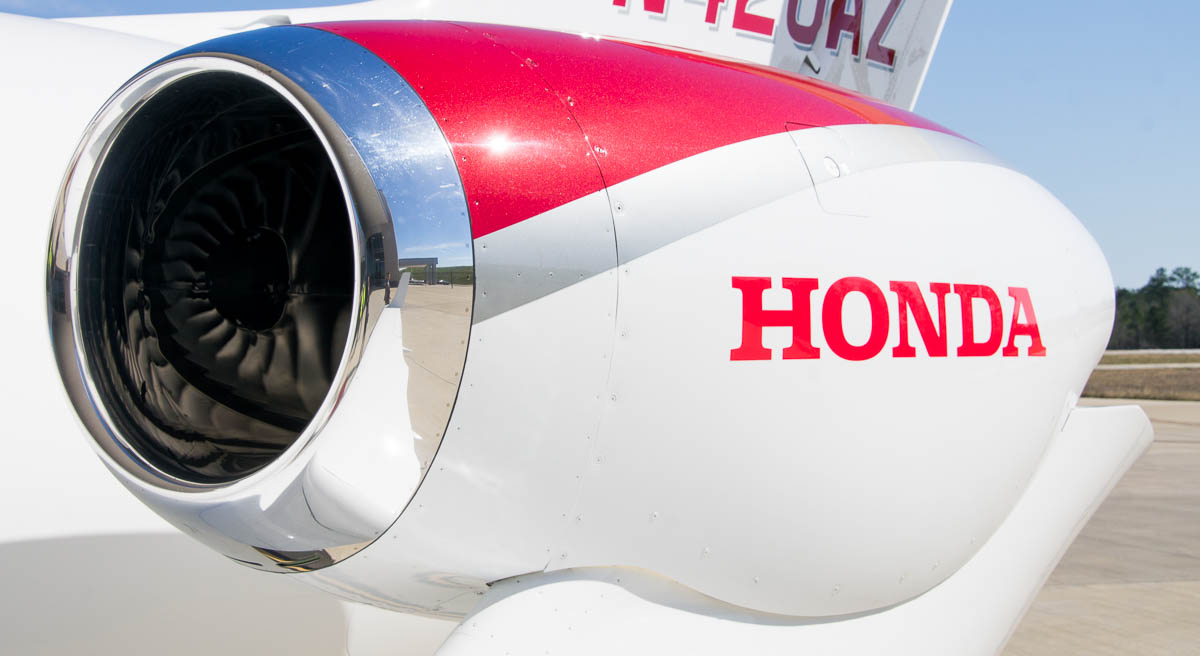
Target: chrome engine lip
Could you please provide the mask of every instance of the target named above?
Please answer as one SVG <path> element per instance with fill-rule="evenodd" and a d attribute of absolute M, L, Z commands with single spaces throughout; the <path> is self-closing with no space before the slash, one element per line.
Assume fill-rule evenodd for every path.
<path fill-rule="evenodd" d="M 469 338 L 474 291 L 466 302 L 466 325 L 450 338 L 462 348 L 444 355 L 457 368 L 458 380 L 439 397 L 432 422 L 441 424 L 436 437 L 414 432 L 412 409 L 403 397 L 369 406 L 370 416 L 339 418 L 336 427 L 329 424 L 349 388 L 372 390 L 396 387 L 396 370 L 406 371 L 405 362 L 363 370 L 372 336 L 383 349 L 401 342 L 405 289 L 398 253 L 411 254 L 411 244 L 462 243 L 457 255 L 475 266 L 468 208 L 450 145 L 419 96 L 393 69 L 362 47 L 336 35 L 310 28 L 280 27 L 226 37 L 180 51 L 145 69 L 119 90 L 93 119 L 67 171 L 56 206 L 48 253 L 47 314 L 52 345 L 66 390 L 100 457 L 119 480 L 160 515 L 227 556 L 245 564 L 275 571 L 309 571 L 337 563 L 374 541 L 398 519 L 431 467 L 433 455 L 414 472 L 406 459 L 407 478 L 397 469 L 398 461 L 357 456 L 364 448 L 363 435 L 397 442 L 385 447 L 404 450 L 406 439 L 435 439 L 435 453 L 455 405 Z M 132 116 L 155 95 L 192 75 L 221 71 L 249 77 L 285 99 L 316 133 L 337 175 L 350 218 L 355 266 L 351 321 L 337 372 L 319 410 L 295 441 L 270 463 L 243 478 L 223 483 L 197 483 L 166 473 L 141 454 L 117 428 L 92 376 L 81 330 L 77 260 L 88 199 L 111 146 Z M 412 218 L 431 218 L 442 230 L 431 236 L 427 225 Z M 385 244 L 381 260 L 371 260 L 380 243 Z M 381 324 L 392 334 L 374 335 Z M 377 144 L 381 136 L 391 148 Z"/>

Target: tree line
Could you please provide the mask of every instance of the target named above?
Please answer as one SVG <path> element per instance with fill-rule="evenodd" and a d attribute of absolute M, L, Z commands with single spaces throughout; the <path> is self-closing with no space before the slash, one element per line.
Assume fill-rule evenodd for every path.
<path fill-rule="evenodd" d="M 1116 288 L 1116 311 L 1114 327 L 1108 349 L 1162 348 L 1200 348 L 1200 274 L 1188 267 L 1178 267 L 1169 272 L 1164 268 L 1158 268 L 1145 285 L 1138 289 Z"/>

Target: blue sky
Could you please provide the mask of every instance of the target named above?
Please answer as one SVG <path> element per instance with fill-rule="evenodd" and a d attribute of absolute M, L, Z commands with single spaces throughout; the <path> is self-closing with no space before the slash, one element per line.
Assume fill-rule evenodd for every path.
<path fill-rule="evenodd" d="M 1073 2 L 956 0 L 916 111 L 972 138 L 1045 185 L 1081 218 L 1106 253 L 1118 286 L 1140 287 L 1157 267 L 1189 266 L 1200 271 L 1200 141 L 1193 116 L 1200 105 L 1200 74 L 1191 60 L 1200 23 L 1200 3 L 1187 0 L 1141 3 L 1124 0 L 1093 0 Z M 327 0 L 0 0 L 0 11 L 50 16 L 291 7 L 334 4 Z"/>
<path fill-rule="evenodd" d="M 959 0 L 954 4 L 916 110 L 979 142 L 1046 186 L 1080 217 L 1106 253 L 1118 286 L 1137 287 L 1145 283 L 1156 267 L 1189 266 L 1200 271 L 1200 143 L 1196 115 L 1200 102 L 1200 77 L 1194 57 L 1200 25 L 1200 3 L 1182 0 L 1148 3 L 1112 0 L 1073 2 Z"/>

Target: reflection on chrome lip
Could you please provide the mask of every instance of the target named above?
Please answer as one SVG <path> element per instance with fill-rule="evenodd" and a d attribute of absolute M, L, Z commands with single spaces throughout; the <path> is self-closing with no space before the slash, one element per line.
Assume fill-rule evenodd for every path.
<path fill-rule="evenodd" d="M 474 265 L 469 213 L 449 144 L 419 97 L 395 71 L 359 45 L 323 31 L 299 27 L 279 27 L 217 39 L 173 54 L 137 75 L 110 100 L 89 126 L 60 190 L 50 242 L 47 281 L 48 318 L 53 348 L 67 392 L 107 466 L 140 499 L 177 526 L 236 561 L 274 571 L 308 571 L 334 564 L 367 546 L 398 518 L 427 472 L 453 410 L 468 345 L 473 294 L 459 294 L 466 320 L 447 325 L 453 334 L 437 335 L 446 348 L 412 349 L 402 330 L 419 333 L 421 317 L 405 310 L 402 282 L 409 282 L 398 253 L 409 259 L 445 257 L 445 244 L 462 244 L 453 251 L 454 262 Z M 271 464 L 241 480 L 222 484 L 198 484 L 163 473 L 142 457 L 116 429 L 91 378 L 79 331 L 76 268 L 78 241 L 91 186 L 113 140 L 137 109 L 156 93 L 189 76 L 214 69 L 254 78 L 288 101 L 318 135 L 337 172 L 353 225 L 356 294 L 348 341 L 330 391 L 313 420 L 291 446 Z M 412 405 L 406 392 L 416 372 L 440 367 L 454 374 L 433 388 L 419 378 L 427 401 Z M 439 245 L 438 252 L 414 253 L 413 245 Z"/>

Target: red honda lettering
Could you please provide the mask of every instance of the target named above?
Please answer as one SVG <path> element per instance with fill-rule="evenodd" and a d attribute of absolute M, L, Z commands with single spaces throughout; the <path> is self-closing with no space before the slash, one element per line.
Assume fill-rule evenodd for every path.
<path fill-rule="evenodd" d="M 782 351 L 783 359 L 814 359 L 819 357 L 819 349 L 811 345 L 811 293 L 817 289 L 819 280 L 812 278 L 782 278 L 782 286 L 792 293 L 792 310 L 763 310 L 763 292 L 772 286 L 770 277 L 740 277 L 734 276 L 731 285 L 742 292 L 742 341 L 739 347 L 731 350 L 730 359 L 734 361 L 745 360 L 771 360 L 771 351 L 762 345 L 762 328 L 767 327 L 792 327 L 792 344 Z"/>
<path fill-rule="evenodd" d="M 859 277 L 848 277 L 839 280 L 832 285 L 825 296 L 822 309 L 822 325 L 826 343 L 833 352 L 846 360 L 857 361 L 867 360 L 879 354 L 886 343 L 889 330 L 889 318 L 886 300 L 880 288 L 867 279 Z M 846 295 L 851 292 L 860 292 L 866 296 L 870 309 L 871 324 L 869 337 L 864 344 L 857 346 L 850 344 L 844 335 L 843 306 Z"/>
<path fill-rule="evenodd" d="M 999 349 L 1003 334 L 1001 305 L 995 291 L 983 285 L 954 284 L 954 291 L 961 297 L 963 344 L 957 350 L 958 357 L 984 357 L 993 355 Z M 982 299 L 988 304 L 990 319 L 990 331 L 988 339 L 983 342 L 975 341 L 973 306 L 973 299 Z"/>
<path fill-rule="evenodd" d="M 948 283 L 932 283 L 929 288 L 936 296 L 937 300 L 939 323 L 935 330 L 924 296 L 916 282 L 892 281 L 890 285 L 890 290 L 896 293 L 898 301 L 899 343 L 893 350 L 893 357 L 903 358 L 916 356 L 916 349 L 909 344 L 908 321 L 908 313 L 911 308 L 913 321 L 916 325 L 927 352 L 932 357 L 946 357 L 948 353 L 946 323 L 946 295 L 952 290 Z"/>
<path fill-rule="evenodd" d="M 891 353 L 894 358 L 916 358 L 916 349 L 910 340 L 910 325 L 915 325 L 929 357 L 944 358 L 948 355 L 947 296 L 952 290 L 961 297 L 962 343 L 956 350 L 957 357 L 1019 356 L 1016 337 L 1029 337 L 1027 355 L 1037 357 L 1046 355 L 1029 290 L 1023 287 L 1008 287 L 1008 293 L 1014 302 L 1007 344 L 1001 349 L 1004 338 L 1003 307 L 995 291 L 990 286 L 974 284 L 929 283 L 929 291 L 936 298 L 937 312 L 936 323 L 919 284 L 912 281 L 890 281 L 889 288 L 897 297 L 899 339 Z M 861 361 L 877 357 L 887 344 L 891 323 L 886 296 L 874 282 L 862 277 L 846 277 L 835 282 L 824 295 L 821 310 L 821 326 L 827 346 L 838 357 L 851 361 Z M 812 345 L 812 293 L 819 288 L 816 278 L 782 278 L 782 285 L 791 292 L 792 306 L 791 310 L 764 310 L 763 293 L 772 287 L 771 277 L 735 277 L 731 285 L 742 292 L 742 337 L 740 346 L 730 352 L 730 360 L 770 360 L 773 353 L 762 344 L 763 327 L 792 327 L 792 342 L 783 352 L 783 359 L 815 359 L 820 357 L 820 349 Z M 854 291 L 865 296 L 869 309 L 869 334 L 864 343 L 856 345 L 847 340 L 844 319 L 845 299 Z M 988 319 L 986 328 L 976 325 L 975 312 L 978 300 L 986 303 Z"/>
<path fill-rule="evenodd" d="M 1008 287 L 1008 293 L 1014 300 L 1014 306 L 1008 342 L 1001 353 L 1005 357 L 1015 357 L 1020 353 L 1015 344 L 1015 337 L 1020 336 L 1027 336 L 1031 338 L 1031 344 L 1027 351 L 1027 355 L 1038 357 L 1046 355 L 1046 350 L 1043 346 L 1028 289 L 1020 287 Z M 1021 322 L 1019 319 L 1023 312 L 1026 318 L 1027 322 Z"/>

